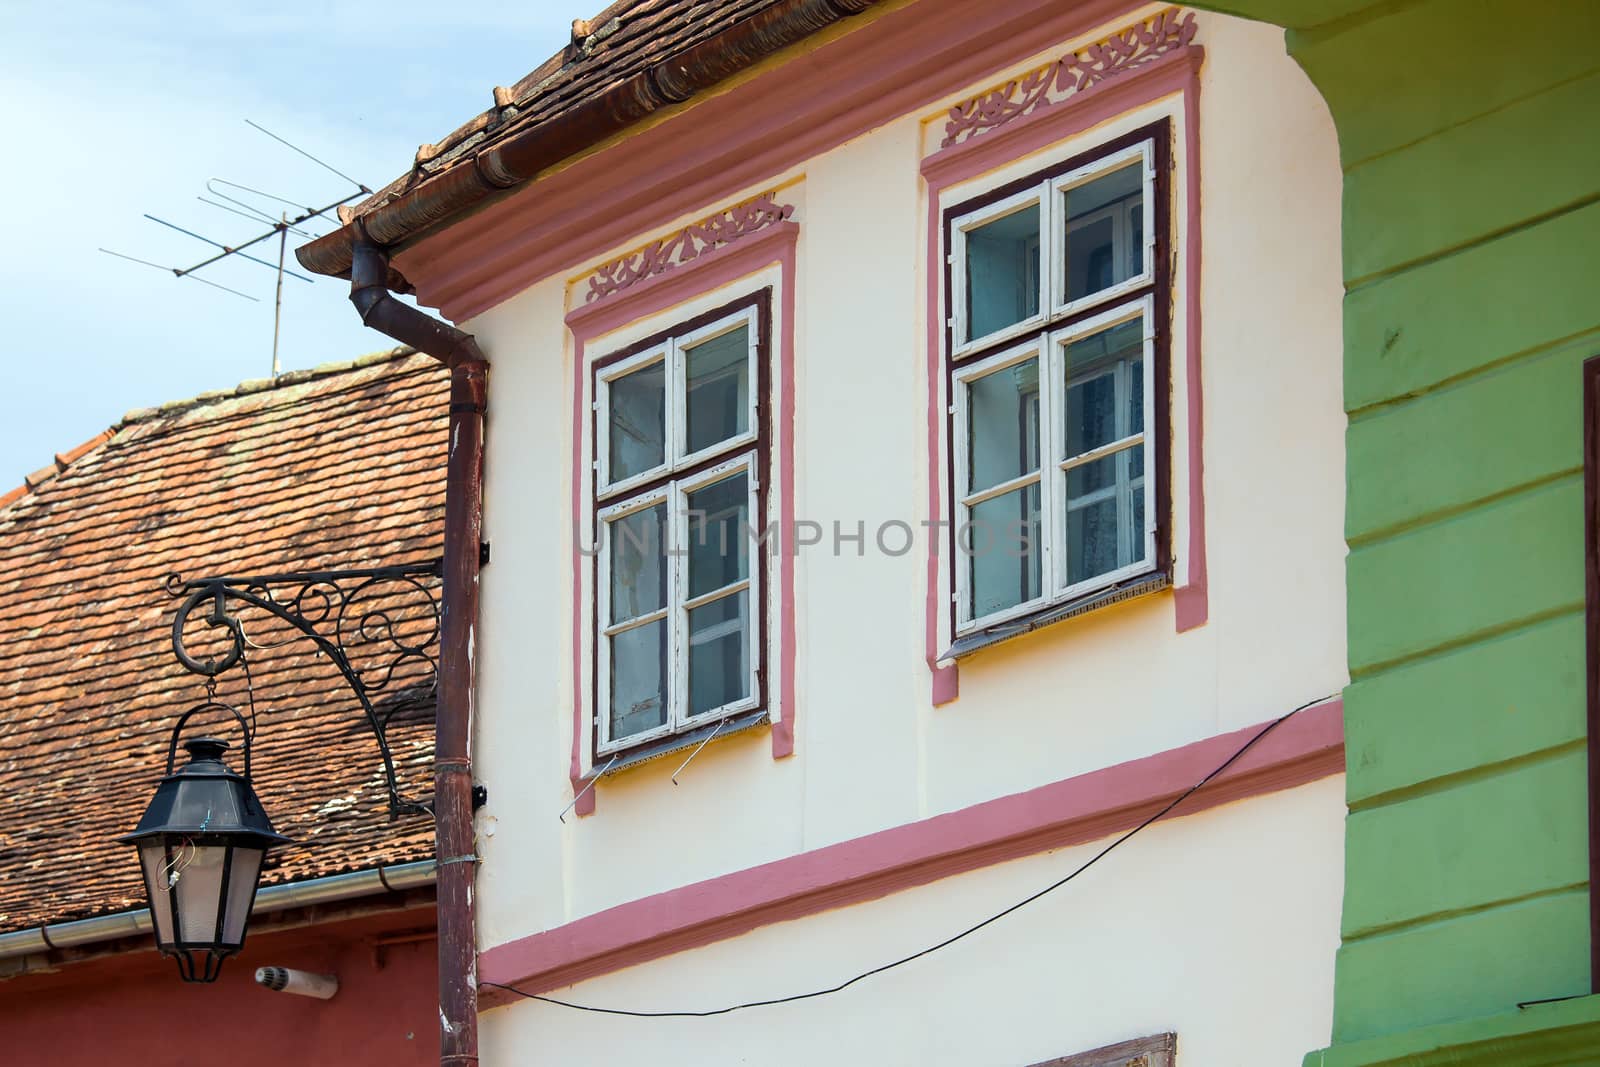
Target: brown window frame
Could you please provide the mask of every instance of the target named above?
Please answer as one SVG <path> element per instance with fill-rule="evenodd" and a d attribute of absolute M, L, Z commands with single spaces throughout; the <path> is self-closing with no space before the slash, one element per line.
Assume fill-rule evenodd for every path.
<path fill-rule="evenodd" d="M 772 287 L 766 286 L 710 310 L 679 321 L 640 340 L 593 360 L 590 365 L 590 396 L 596 399 L 590 411 L 591 468 L 590 473 L 590 518 L 596 538 L 602 537 L 601 512 L 617 503 L 658 491 L 672 482 L 689 480 L 719 465 L 746 455 L 754 455 L 756 514 L 750 518 L 766 531 L 774 416 L 771 403 L 771 323 Z M 681 468 L 669 467 L 656 477 L 637 482 L 608 500 L 601 497 L 614 487 L 600 485 L 599 451 L 610 444 L 598 419 L 603 372 L 608 368 L 680 336 L 745 311 L 755 312 L 754 440 L 731 443 Z M 601 720 L 611 712 L 600 700 L 601 644 L 607 624 L 600 609 L 600 583 L 608 580 L 599 550 L 592 554 L 590 688 L 593 711 L 590 726 L 590 749 L 597 763 L 603 758 L 619 766 L 630 765 L 700 743 L 714 735 L 724 736 L 768 722 L 770 712 L 767 663 L 769 624 L 768 616 L 769 556 L 758 540 L 751 547 L 756 596 L 750 598 L 754 626 L 755 706 L 714 720 L 692 723 L 636 743 L 613 744 L 602 757 Z M 668 611 L 680 610 L 669 602 Z"/>
<path fill-rule="evenodd" d="M 1172 232 L 1172 123 L 1164 117 L 1062 161 L 952 205 L 943 211 L 941 232 L 945 318 L 943 364 L 947 402 L 945 437 L 947 461 L 945 472 L 950 551 L 946 553 L 950 597 L 948 616 L 952 646 L 947 655 L 958 656 L 1009 636 L 1172 584 L 1171 424 L 1172 359 L 1171 350 L 1174 256 Z M 960 494 L 957 484 L 955 400 L 959 370 L 1036 339 L 1043 347 L 1050 334 L 1143 299 L 1151 300 L 1154 335 L 1152 349 L 1154 396 L 1150 397 L 1154 426 L 1147 427 L 1146 470 L 1154 480 L 1155 533 L 1153 566 L 1141 573 L 1068 599 L 1050 600 L 1030 612 L 962 634 L 957 569 L 963 564 L 956 531 Z M 1153 202 L 1150 219 L 1154 232 L 1150 282 L 1063 314 L 1052 314 L 1054 286 L 1050 287 L 1041 325 L 957 353 L 954 274 L 962 265 L 953 262 L 955 220 L 1146 141 L 1152 144 Z M 1047 460 L 1041 455 L 1041 478 Z"/>
<path fill-rule="evenodd" d="M 1035 1064 L 1030 1067 L 1173 1067 L 1176 1057 L 1176 1033 L 1170 1032 L 1122 1042 L 1112 1045 Z"/>

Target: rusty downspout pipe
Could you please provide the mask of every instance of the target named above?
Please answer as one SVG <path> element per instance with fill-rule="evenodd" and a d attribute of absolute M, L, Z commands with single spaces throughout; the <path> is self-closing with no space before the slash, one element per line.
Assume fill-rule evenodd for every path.
<path fill-rule="evenodd" d="M 478 1060 L 476 964 L 473 888 L 475 871 L 470 740 L 475 698 L 473 659 L 479 599 L 483 441 L 488 364 L 472 335 L 395 299 L 384 284 L 388 274 L 387 256 L 369 241 L 359 239 L 354 248 L 351 297 L 365 324 L 444 362 L 451 370 L 440 660 L 435 743 L 436 880 L 441 1067 L 475 1067 Z"/>

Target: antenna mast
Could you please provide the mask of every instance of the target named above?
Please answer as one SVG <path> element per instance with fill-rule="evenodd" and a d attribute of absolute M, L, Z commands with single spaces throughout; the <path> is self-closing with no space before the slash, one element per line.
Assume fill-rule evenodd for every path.
<path fill-rule="evenodd" d="M 286 213 L 280 213 L 280 227 L 279 231 L 280 243 L 274 317 L 271 375 L 275 379 L 280 375 L 281 369 L 278 350 L 280 330 L 285 253 L 288 229 Z"/>
<path fill-rule="evenodd" d="M 203 203 L 251 220 L 270 224 L 270 228 L 236 244 L 229 245 L 149 214 L 145 218 L 222 250 L 218 253 L 189 267 L 174 268 L 103 248 L 98 250 L 125 260 L 168 271 L 178 278 L 187 278 L 258 303 L 259 298 L 198 276 L 196 272 L 232 256 L 276 270 L 271 373 L 274 379 L 282 373 L 279 350 L 284 275 L 310 283 L 315 279 L 286 268 L 287 234 L 291 232 L 310 238 L 318 235 L 300 227 L 318 219 L 327 221 L 327 214 L 352 201 L 371 195 L 371 189 L 252 120 L 246 119 L 247 124 L 355 186 L 357 190 L 319 208 L 301 207 L 299 202 L 219 178 L 208 179 L 206 191 L 234 206 L 197 196 Z M 219 185 L 249 195 L 300 209 L 300 213 L 293 217 L 280 207 L 276 217 L 251 202 L 218 190 Z M 277 264 L 248 254 L 243 251 L 274 236 L 280 240 Z"/>

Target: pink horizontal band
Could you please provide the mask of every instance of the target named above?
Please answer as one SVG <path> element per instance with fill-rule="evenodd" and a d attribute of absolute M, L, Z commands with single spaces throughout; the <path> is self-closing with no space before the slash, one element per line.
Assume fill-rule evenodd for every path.
<path fill-rule="evenodd" d="M 877 898 L 1007 860 L 1099 839 L 1136 825 L 1209 774 L 1262 728 L 1257 725 L 1065 780 L 640 899 L 484 951 L 479 958 L 479 981 L 513 985 L 529 993 L 543 992 L 746 933 L 763 926 Z M 1342 772 L 1344 765 L 1342 700 L 1336 699 L 1305 710 L 1281 725 L 1182 806 L 1175 815 L 1190 815 L 1231 801 L 1282 790 Z M 485 986 L 478 1002 L 485 1009 L 515 1000 L 512 994 Z"/>

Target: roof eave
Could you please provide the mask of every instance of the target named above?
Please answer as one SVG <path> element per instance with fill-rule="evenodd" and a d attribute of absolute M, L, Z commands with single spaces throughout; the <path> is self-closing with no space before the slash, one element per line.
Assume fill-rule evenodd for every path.
<path fill-rule="evenodd" d="M 782 0 L 774 5 L 737 22 L 713 36 L 681 50 L 574 107 L 547 120 L 510 133 L 386 201 L 361 208 L 337 230 L 295 249 L 300 265 L 318 274 L 349 278 L 358 227 L 372 243 L 391 250 L 442 229 L 491 198 L 533 182 L 542 171 L 588 149 L 663 108 L 680 103 L 805 38 L 873 6 L 879 0 Z M 409 291 L 409 283 L 397 272 L 390 272 L 400 291 Z"/>

